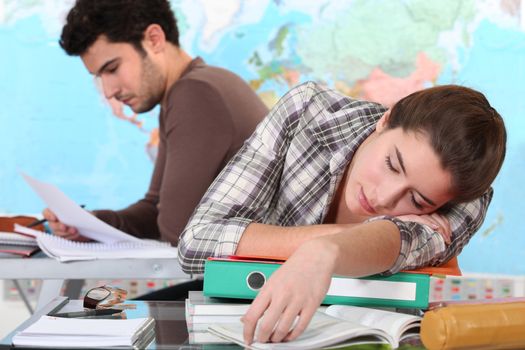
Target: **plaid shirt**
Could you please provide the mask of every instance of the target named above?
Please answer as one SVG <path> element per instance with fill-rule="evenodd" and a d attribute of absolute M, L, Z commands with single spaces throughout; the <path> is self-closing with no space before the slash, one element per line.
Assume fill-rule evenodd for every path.
<path fill-rule="evenodd" d="M 376 122 L 385 113 L 385 108 L 379 104 L 355 100 L 310 82 L 297 87 L 286 94 L 259 125 L 254 133 L 214 181 L 201 201 L 185 229 L 179 243 L 179 260 L 184 271 L 188 273 L 202 273 L 205 259 L 211 256 L 224 257 L 234 254 L 241 236 L 248 225 L 253 222 L 282 226 L 303 226 L 323 223 L 337 188 L 354 153 L 363 142 L 375 129 Z M 452 229 L 452 243 L 446 247 L 442 237 L 428 226 L 413 222 L 404 222 L 394 217 L 380 216 L 368 220 L 389 220 L 395 223 L 399 229 L 401 238 L 401 249 L 397 260 L 390 270 L 383 272 L 389 274 L 404 269 L 438 265 L 457 255 L 483 222 L 492 194 L 492 188 L 486 194 L 474 201 L 452 207 L 446 214 Z"/>

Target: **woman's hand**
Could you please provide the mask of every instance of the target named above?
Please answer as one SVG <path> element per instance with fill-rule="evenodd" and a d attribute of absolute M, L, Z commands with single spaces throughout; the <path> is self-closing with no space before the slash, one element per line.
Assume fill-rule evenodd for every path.
<path fill-rule="evenodd" d="M 54 234 L 61 237 L 69 240 L 80 241 L 89 241 L 89 239 L 85 237 L 80 235 L 76 227 L 68 226 L 61 222 L 55 214 L 47 207 L 43 212 L 43 216 L 47 221 L 49 226 Z"/>
<path fill-rule="evenodd" d="M 335 263 L 335 251 L 323 248 L 317 240 L 304 242 L 296 251 L 278 270 L 274 272 L 255 299 L 247 312 L 242 318 L 244 325 L 244 339 L 246 344 L 251 344 L 254 340 L 258 342 L 277 342 L 293 340 L 299 336 L 305 329 L 328 291 Z"/>
<path fill-rule="evenodd" d="M 406 215 L 398 216 L 397 218 L 403 221 L 408 222 L 416 222 L 428 226 L 441 235 L 447 245 L 451 243 L 451 238 L 452 232 L 449 221 L 445 216 L 435 213 L 419 215 Z"/>

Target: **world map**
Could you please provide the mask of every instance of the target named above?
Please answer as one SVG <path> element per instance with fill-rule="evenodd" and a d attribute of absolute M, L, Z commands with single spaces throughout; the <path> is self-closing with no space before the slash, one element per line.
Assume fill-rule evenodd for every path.
<path fill-rule="evenodd" d="M 257 0 L 171 0 L 181 33 L 181 46 L 193 56 L 201 56 L 209 64 L 225 67 L 242 76 L 268 105 L 272 106 L 290 88 L 304 81 L 315 80 L 356 98 L 371 100 L 389 106 L 402 97 L 421 88 L 450 83 L 465 85 L 482 91 L 505 119 L 508 132 L 507 156 L 503 168 L 494 185 L 495 194 L 484 225 L 459 257 L 463 271 L 508 274 L 525 274 L 525 235 L 522 228 L 524 186 L 517 183 L 525 177 L 525 101 L 525 4 L 519 0 L 355 0 L 351 1 Z M 157 110 L 138 116 L 106 101 L 78 57 L 68 57 L 57 44 L 65 16 L 74 2 L 70 0 L 0 0 L 0 124 L 0 214 L 39 213 L 44 205 L 20 178 L 20 170 L 56 185 L 79 203 L 86 203 L 89 209 L 102 208 L 119 209 L 141 198 L 147 189 L 156 151 Z"/>

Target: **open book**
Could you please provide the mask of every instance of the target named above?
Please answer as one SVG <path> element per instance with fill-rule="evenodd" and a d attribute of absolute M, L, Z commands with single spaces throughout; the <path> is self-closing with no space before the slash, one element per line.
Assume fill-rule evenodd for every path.
<path fill-rule="evenodd" d="M 92 319 L 70 318 L 62 318 L 50 316 L 42 316 L 40 319 L 13 337 L 13 345 L 18 346 L 30 347 L 35 346 L 53 348 L 110 348 L 114 347 L 121 348 L 130 348 L 139 345 L 141 345 L 137 347 L 142 348 L 152 340 L 154 332 L 154 320 L 150 318 L 124 319 Z"/>
<path fill-rule="evenodd" d="M 177 249 L 166 242 L 140 239 L 119 230 L 102 221 L 81 207 L 69 198 L 55 186 L 37 180 L 25 174 L 21 174 L 26 181 L 63 223 L 77 228 L 80 234 L 97 242 L 75 242 L 41 232 L 19 225 L 15 225 L 16 232 L 35 237 L 39 246 L 47 255 L 60 261 L 129 258 L 177 258 Z"/>
<path fill-rule="evenodd" d="M 333 305 L 326 308 L 325 312 L 317 311 L 307 328 L 298 338 L 290 342 L 276 343 L 254 343 L 246 348 L 259 350 L 276 349 L 288 350 L 295 349 L 317 349 L 322 347 L 360 344 L 383 343 L 388 344 L 394 348 L 399 347 L 400 341 L 413 337 L 419 336 L 419 329 L 421 317 L 412 315 L 376 309 L 344 305 Z M 246 346 L 243 341 L 243 324 L 240 322 L 227 324 L 215 324 L 208 327 L 209 332 L 239 344 Z"/>

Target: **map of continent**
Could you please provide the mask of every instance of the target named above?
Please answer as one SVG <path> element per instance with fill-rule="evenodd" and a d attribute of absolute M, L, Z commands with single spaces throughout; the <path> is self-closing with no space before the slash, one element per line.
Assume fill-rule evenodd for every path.
<path fill-rule="evenodd" d="M 445 84 L 465 85 L 482 91 L 504 118 L 508 132 L 507 156 L 501 172 L 494 184 L 495 194 L 484 224 L 459 257 L 463 271 L 525 274 L 525 237 L 520 228 L 522 214 L 520 202 L 525 195 L 525 189 L 516 182 L 525 176 L 525 124 L 525 105 L 521 102 L 525 92 L 525 62 L 525 3 L 519 0 L 357 0 L 347 1 L 325 0 L 316 1 L 292 0 L 171 0 L 181 34 L 181 46 L 193 56 L 200 56 L 209 64 L 230 69 L 244 78 L 270 108 L 292 87 L 305 81 L 314 80 L 355 98 L 369 100 L 390 106 L 403 97 L 422 88 Z M 87 203 L 89 208 L 120 209 L 140 199 L 147 190 L 158 143 L 158 109 L 137 116 L 114 101 L 106 100 L 78 57 L 68 57 L 57 44 L 65 17 L 73 0 L 0 0 L 0 102 L 1 137 L 0 212 L 7 214 L 40 212 L 43 205 L 22 180 L 18 172 L 22 171 L 58 186 L 79 203 Z"/>

